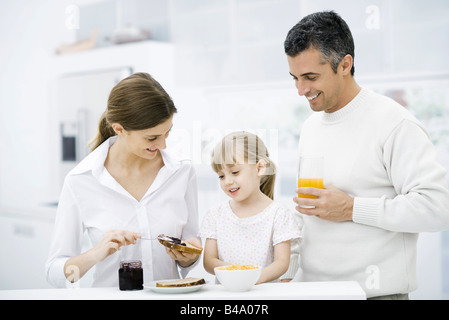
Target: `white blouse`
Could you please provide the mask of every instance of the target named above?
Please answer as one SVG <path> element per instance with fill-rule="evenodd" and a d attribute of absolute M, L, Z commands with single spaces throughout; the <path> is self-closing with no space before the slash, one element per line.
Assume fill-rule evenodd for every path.
<path fill-rule="evenodd" d="M 55 287 L 64 287 L 67 281 L 63 271 L 64 265 L 69 258 L 81 254 L 83 235 L 86 230 L 93 246 L 97 245 L 107 231 L 113 229 L 127 230 L 141 233 L 143 238 L 156 238 L 160 233 L 184 239 L 196 236 L 198 231 L 198 207 L 196 173 L 190 161 L 175 161 L 169 157 L 167 153 L 161 150 L 164 163 L 156 178 L 142 199 L 138 201 L 127 192 L 108 172 L 104 166 L 109 148 L 115 141 L 117 137 L 111 137 L 80 162 L 66 177 L 62 190 L 57 211 L 52 243 L 46 265 L 47 280 Z M 118 272 L 120 259 L 141 259 L 144 272 L 144 282 L 155 280 L 180 278 L 177 263 L 168 256 L 163 246 L 156 241 L 146 240 L 137 240 L 137 244 L 124 247 L 95 265 L 93 286 L 118 286 Z M 184 277 L 191 268 L 181 268 L 181 272 Z"/>
<path fill-rule="evenodd" d="M 238 264 L 251 264 L 265 267 L 272 263 L 274 259 L 274 246 L 281 242 L 297 239 L 301 237 L 301 227 L 296 221 L 293 213 L 289 209 L 278 202 L 274 201 L 261 212 L 253 216 L 246 218 L 239 218 L 233 212 L 227 200 L 216 207 L 209 209 L 203 220 L 199 235 L 200 237 L 216 239 L 218 249 L 219 259 L 229 263 Z"/>

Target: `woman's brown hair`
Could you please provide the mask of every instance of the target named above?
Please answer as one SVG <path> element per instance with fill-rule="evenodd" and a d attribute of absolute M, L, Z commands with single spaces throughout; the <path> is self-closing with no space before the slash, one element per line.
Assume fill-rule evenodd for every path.
<path fill-rule="evenodd" d="M 114 123 L 120 123 L 125 130 L 129 131 L 138 130 L 142 130 L 154 127 L 169 119 L 177 110 L 171 98 L 159 83 L 150 75 L 146 73 L 135 73 L 119 82 L 111 91 L 108 99 L 107 106 L 99 121 L 98 130 L 97 134 L 89 144 L 92 152 L 95 149 L 110 137 L 116 134 L 110 125 Z"/>

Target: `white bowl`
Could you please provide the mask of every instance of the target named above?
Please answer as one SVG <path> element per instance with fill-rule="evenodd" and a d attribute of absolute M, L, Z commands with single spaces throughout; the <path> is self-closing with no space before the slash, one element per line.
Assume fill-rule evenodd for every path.
<path fill-rule="evenodd" d="M 219 269 L 222 267 L 215 267 L 214 270 L 216 276 L 219 281 L 227 290 L 232 291 L 246 291 L 250 290 L 260 277 L 261 271 L 260 266 L 254 269 L 242 270 L 225 270 Z"/>

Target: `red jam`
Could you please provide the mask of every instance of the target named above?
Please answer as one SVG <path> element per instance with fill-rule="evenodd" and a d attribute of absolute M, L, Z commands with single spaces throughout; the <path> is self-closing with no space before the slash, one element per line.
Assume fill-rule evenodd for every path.
<path fill-rule="evenodd" d="M 142 262 L 139 260 L 125 260 L 120 262 L 119 277 L 119 289 L 124 291 L 131 290 L 143 290 L 143 275 Z"/>

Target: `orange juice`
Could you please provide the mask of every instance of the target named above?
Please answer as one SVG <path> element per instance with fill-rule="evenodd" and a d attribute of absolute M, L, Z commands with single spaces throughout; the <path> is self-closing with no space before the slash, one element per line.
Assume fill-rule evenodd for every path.
<path fill-rule="evenodd" d="M 323 189 L 323 185 L 324 183 L 322 178 L 298 178 L 298 188 L 303 187 L 311 187 Z M 298 194 L 298 197 L 307 198 L 314 198 L 316 199 L 317 197 L 312 195 Z"/>

